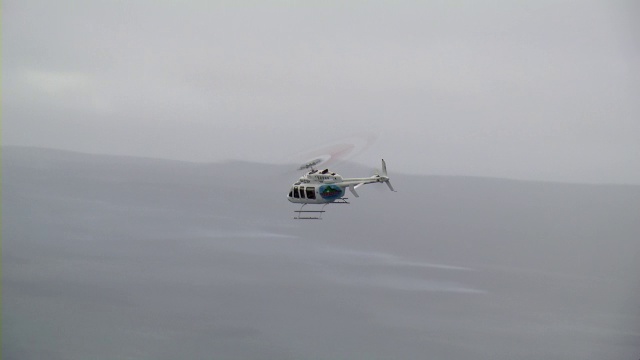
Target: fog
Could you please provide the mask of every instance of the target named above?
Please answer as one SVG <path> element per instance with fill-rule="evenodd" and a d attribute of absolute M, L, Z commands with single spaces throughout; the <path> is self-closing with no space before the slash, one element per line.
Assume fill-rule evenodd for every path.
<path fill-rule="evenodd" d="M 637 4 L 627 1 L 446 2 L 384 1 L 127 1 L 9 0 L 2 3 L 2 354 L 3 359 L 544 359 L 638 359 L 640 352 L 639 266 L 640 210 L 640 48 Z M 297 221 L 285 194 L 301 174 L 293 170 L 316 155 L 347 155 L 341 163 L 332 158 L 331 170 L 348 177 L 370 176 L 384 157 L 397 193 L 380 184 L 363 186 L 349 205 L 328 205 L 321 221 Z"/>
<path fill-rule="evenodd" d="M 375 149 L 351 160 L 367 166 L 382 157 L 393 160 L 396 168 L 404 173 L 501 177 L 528 180 L 640 184 L 640 167 L 636 166 L 640 147 L 640 102 L 638 6 L 632 2 L 591 1 L 483 2 L 348 1 L 315 3 L 282 1 L 240 2 L 210 1 L 82 1 L 11 0 L 3 2 L 2 42 L 3 144 L 193 161 L 238 160 L 282 164 L 293 153 L 347 136 L 368 132 L 378 136 Z"/>
<path fill-rule="evenodd" d="M 385 185 L 368 185 L 359 189 L 360 197 L 347 205 L 329 205 L 322 221 L 292 220 L 297 206 L 286 201 L 293 167 L 241 162 L 208 164 L 114 156 L 101 156 L 34 148 L 3 147 L 3 262 L 2 353 L 4 359 L 84 359 L 88 358 L 175 359 L 342 359 L 506 359 L 630 359 L 640 354 L 638 265 L 640 196 L 639 186 L 570 184 L 469 177 L 421 176 L 398 173 L 389 161 L 389 171 L 397 193 L 390 192 Z M 364 176 L 370 170 L 354 163 L 342 163 L 340 173 L 346 176 Z"/>

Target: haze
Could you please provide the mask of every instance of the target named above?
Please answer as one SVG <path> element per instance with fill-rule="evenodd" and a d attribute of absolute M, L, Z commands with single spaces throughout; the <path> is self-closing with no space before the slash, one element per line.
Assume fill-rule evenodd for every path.
<path fill-rule="evenodd" d="M 207 162 L 234 159 L 282 164 L 293 153 L 342 137 L 367 132 L 379 137 L 373 150 L 352 160 L 368 165 L 386 156 L 398 171 L 422 174 L 456 174 L 573 182 L 640 183 L 640 121 L 640 86 L 637 7 L 633 2 L 590 1 L 482 2 L 390 2 L 382 1 L 322 2 L 269 1 L 265 2 L 157 1 L 116 2 L 112 1 L 4 1 L 3 5 L 3 144 Z"/>
<path fill-rule="evenodd" d="M 640 351 L 638 263 L 640 228 L 640 186 L 563 184 L 457 177 L 402 175 L 389 168 L 397 193 L 390 192 L 383 184 L 364 186 L 350 205 L 329 205 L 322 221 L 293 221 L 295 207 L 285 199 L 291 177 L 290 167 L 241 162 L 206 164 L 82 154 L 29 148 L 3 148 L 2 359 L 293 359 L 565 359 L 588 360 L 637 358 Z M 369 169 L 347 164 L 341 167 L 343 174 L 362 174 Z"/>
<path fill-rule="evenodd" d="M 2 6 L 2 359 L 164 359 L 562 359 L 573 360 L 636 359 L 640 357 L 639 265 L 640 243 L 640 103 L 637 8 L 634 3 L 602 1 L 534 1 L 332 2 L 90 1 L 7 1 Z M 328 205 L 321 221 L 292 220 L 298 206 L 285 199 L 291 185 L 301 174 L 294 170 L 312 149 L 331 148 L 334 153 L 349 152 L 345 140 L 356 143 L 355 157 L 329 167 L 345 177 L 369 176 L 384 157 L 395 193 L 382 184 L 364 185 L 348 205 Z"/>

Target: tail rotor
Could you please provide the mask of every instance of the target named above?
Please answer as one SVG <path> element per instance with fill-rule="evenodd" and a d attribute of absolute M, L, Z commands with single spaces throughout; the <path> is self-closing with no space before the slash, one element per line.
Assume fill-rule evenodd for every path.
<path fill-rule="evenodd" d="M 382 176 L 379 176 L 383 179 L 381 180 L 384 181 L 391 191 L 396 192 L 392 186 L 391 184 L 387 173 L 386 163 L 383 158 L 382 161 Z"/>

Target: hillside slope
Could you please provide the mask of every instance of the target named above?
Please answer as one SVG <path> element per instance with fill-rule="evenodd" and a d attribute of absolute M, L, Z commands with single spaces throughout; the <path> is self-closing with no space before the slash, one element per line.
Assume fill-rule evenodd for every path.
<path fill-rule="evenodd" d="M 387 163 L 397 194 L 380 185 L 364 186 L 350 205 L 329 205 L 323 221 L 293 221 L 294 205 L 285 200 L 289 187 L 299 175 L 282 166 L 236 162 L 209 164 L 83 154 L 44 149 L 4 147 L 2 155 L 3 265 L 3 355 L 5 359 L 163 358 L 356 359 L 469 358 L 479 359 L 548 358 L 576 359 L 637 358 L 640 351 L 639 275 L 640 231 L 640 186 L 563 184 L 482 178 L 394 174 L 392 160 Z M 345 176 L 364 176 L 370 171 L 350 163 L 336 170 Z"/>

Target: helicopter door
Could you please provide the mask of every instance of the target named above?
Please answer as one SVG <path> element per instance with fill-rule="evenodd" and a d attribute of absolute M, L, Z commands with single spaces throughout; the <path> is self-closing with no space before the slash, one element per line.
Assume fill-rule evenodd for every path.
<path fill-rule="evenodd" d="M 304 199 L 305 197 L 304 187 L 302 186 L 300 186 L 299 190 L 300 198 Z"/>
<path fill-rule="evenodd" d="M 306 198 L 309 199 L 315 199 L 315 188 L 313 187 L 306 187 L 305 190 L 306 194 Z"/>
<path fill-rule="evenodd" d="M 294 186 L 293 191 L 293 196 L 294 198 L 298 198 L 300 197 L 299 194 L 299 190 L 297 186 Z"/>

